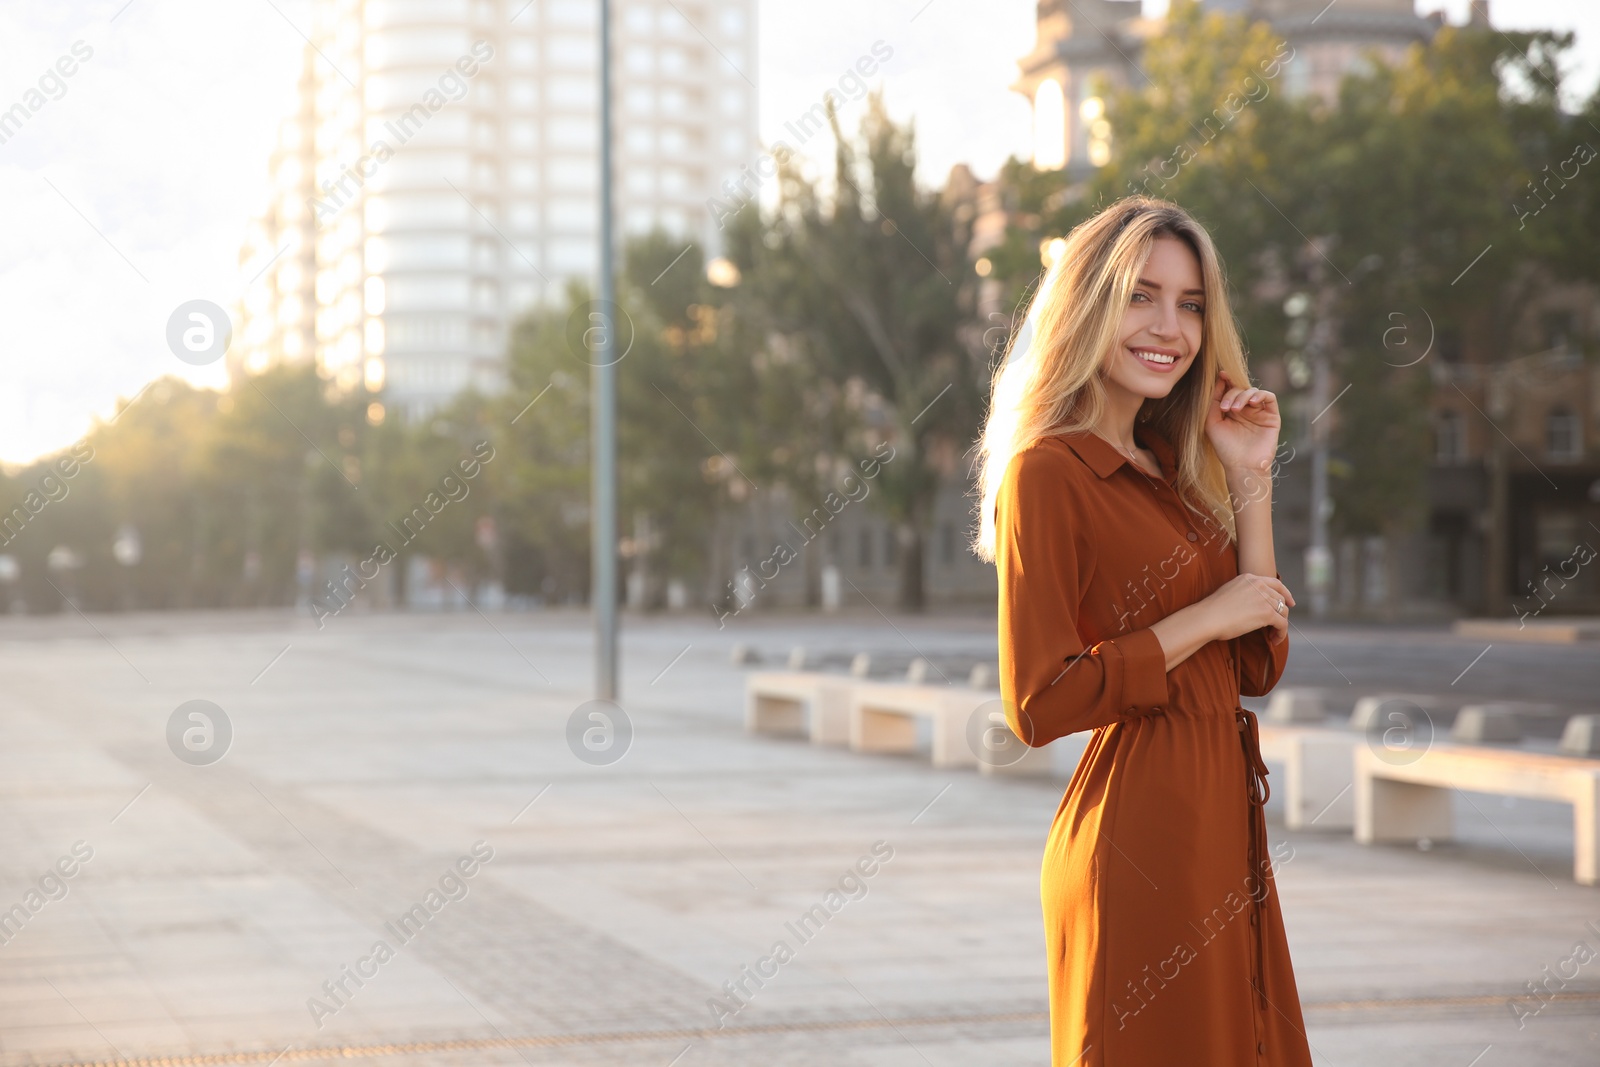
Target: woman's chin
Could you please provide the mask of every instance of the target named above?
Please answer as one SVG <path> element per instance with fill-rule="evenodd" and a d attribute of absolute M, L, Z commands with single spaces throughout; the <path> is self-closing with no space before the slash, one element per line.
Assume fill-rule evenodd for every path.
<path fill-rule="evenodd" d="M 1111 380 L 1114 385 L 1127 393 L 1145 400 L 1164 400 L 1173 390 L 1182 376 L 1156 376 L 1146 372 L 1124 376 L 1120 376 Z"/>

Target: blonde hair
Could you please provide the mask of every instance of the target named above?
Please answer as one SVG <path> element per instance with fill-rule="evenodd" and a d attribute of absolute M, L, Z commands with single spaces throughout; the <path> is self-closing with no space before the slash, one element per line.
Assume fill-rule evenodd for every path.
<path fill-rule="evenodd" d="M 1201 345 L 1197 358 L 1165 398 L 1144 402 L 1135 424 L 1153 428 L 1171 443 L 1176 453 L 1176 487 L 1192 509 L 1215 520 L 1233 539 L 1234 524 L 1224 472 L 1205 434 L 1207 410 L 1220 372 L 1238 387 L 1250 382 L 1241 340 L 1230 306 L 1222 263 L 1207 231 L 1184 209 L 1168 201 L 1132 195 L 1116 201 L 1073 229 L 1040 283 L 1023 326 L 1010 341 L 1004 361 L 994 370 L 989 412 L 978 448 L 980 519 L 971 547 L 980 558 L 993 562 L 996 550 L 995 497 L 1012 459 L 1047 435 L 1090 431 L 1102 417 L 1106 404 L 1105 374 L 1118 349 L 1120 327 L 1139 274 L 1158 236 L 1181 238 L 1195 254 L 1200 266 L 1206 296 Z"/>

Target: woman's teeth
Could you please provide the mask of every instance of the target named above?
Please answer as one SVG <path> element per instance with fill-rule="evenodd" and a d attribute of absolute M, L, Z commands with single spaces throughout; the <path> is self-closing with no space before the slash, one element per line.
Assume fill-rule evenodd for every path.
<path fill-rule="evenodd" d="M 1171 355 L 1167 355 L 1146 350 L 1134 350 L 1134 354 L 1139 357 L 1149 361 L 1161 364 L 1170 364 L 1176 362 L 1176 357 Z"/>

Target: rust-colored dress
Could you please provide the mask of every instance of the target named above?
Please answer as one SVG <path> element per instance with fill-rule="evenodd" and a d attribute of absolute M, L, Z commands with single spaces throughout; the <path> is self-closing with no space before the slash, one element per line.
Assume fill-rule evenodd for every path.
<path fill-rule="evenodd" d="M 1055 817 L 1043 858 L 1041 888 L 1048 958 L 1053 1067 L 1311 1067 L 1310 1054 L 1272 871 L 1294 856 L 1286 842 L 1269 851 L 1262 811 L 1266 787 L 1253 714 L 1239 707 L 1239 696 L 1267 694 L 1283 672 L 1288 642 L 1271 645 L 1264 631 L 1205 646 L 1170 672 L 1151 624 L 1209 595 L 1238 573 L 1238 551 L 1215 521 L 1186 507 L 1171 483 L 1175 457 L 1169 443 L 1141 428 L 1137 440 L 1157 455 L 1166 479 L 1155 479 L 1093 433 L 1049 435 L 1012 458 L 996 500 L 1000 682 L 1010 728 L 1035 747 L 1072 732 L 1094 731 Z"/>

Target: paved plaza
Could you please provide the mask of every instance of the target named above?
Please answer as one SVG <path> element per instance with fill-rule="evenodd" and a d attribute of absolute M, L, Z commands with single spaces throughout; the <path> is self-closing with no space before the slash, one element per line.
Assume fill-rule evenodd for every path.
<path fill-rule="evenodd" d="M 4 788 L 0 908 L 0 1065 L 109 1063 L 320 1064 L 356 1057 L 378 1064 L 1039 1065 L 1049 1062 L 1045 966 L 1037 889 L 1042 843 L 1066 781 L 995 778 L 931 767 L 925 758 L 876 756 L 745 734 L 739 642 L 778 665 L 795 644 L 834 665 L 863 650 L 887 673 L 920 654 L 950 675 L 996 656 L 993 614 L 829 617 L 747 613 L 720 630 L 709 616 L 624 618 L 622 701 L 632 726 L 609 735 L 627 751 L 610 764 L 580 760 L 590 719 L 568 722 L 591 693 L 592 636 L 587 614 L 570 610 L 523 614 L 339 615 L 322 628 L 287 612 L 0 618 L 0 788 Z M 1312 1047 L 1318 1066 L 1532 1067 L 1600 1062 L 1600 891 L 1573 883 L 1570 807 L 1459 793 L 1459 839 L 1431 847 L 1362 847 L 1342 832 L 1288 832 L 1269 806 L 1270 836 L 1293 847 L 1277 878 Z M 1542 701 L 1532 744 L 1551 743 L 1564 713 L 1600 709 L 1600 651 L 1593 645 L 1492 644 L 1442 632 L 1300 626 L 1285 683 L 1324 687 L 1335 715 L 1365 692 L 1433 693 L 1453 707 L 1480 699 Z M 174 712 L 197 699 L 222 711 L 199 720 Z"/>

